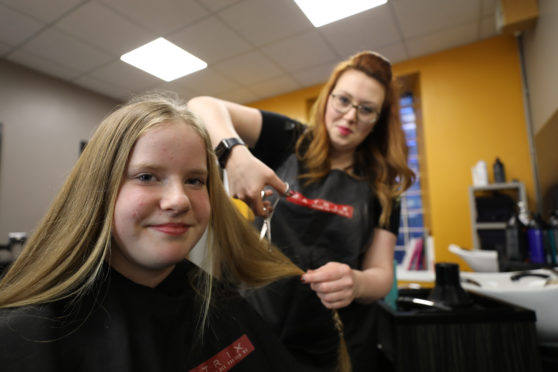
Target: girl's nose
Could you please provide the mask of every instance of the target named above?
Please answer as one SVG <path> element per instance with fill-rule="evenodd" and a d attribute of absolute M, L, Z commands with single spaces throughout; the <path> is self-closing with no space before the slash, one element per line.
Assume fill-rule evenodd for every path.
<path fill-rule="evenodd" d="M 190 201 L 188 196 L 184 188 L 184 184 L 181 182 L 175 181 L 170 183 L 164 188 L 160 203 L 161 209 L 166 210 L 174 211 L 176 213 L 186 211 L 190 208 Z"/>

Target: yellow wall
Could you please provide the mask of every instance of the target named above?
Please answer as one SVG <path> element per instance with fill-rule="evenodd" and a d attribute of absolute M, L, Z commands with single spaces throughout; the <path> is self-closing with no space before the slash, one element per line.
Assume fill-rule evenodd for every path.
<path fill-rule="evenodd" d="M 428 195 L 430 200 L 431 232 L 435 239 L 436 261 L 448 261 L 459 262 L 464 270 L 468 270 L 468 265 L 447 250 L 449 244 L 454 243 L 467 248 L 472 247 L 472 240 L 468 199 L 468 187 L 472 184 L 471 167 L 479 160 L 485 160 L 489 165 L 489 172 L 497 155 L 505 165 L 508 180 L 517 179 L 525 183 L 529 199 L 529 206 L 534 206 L 534 186 L 524 113 L 519 58 L 515 39 L 511 36 L 501 36 L 461 47 L 393 65 L 394 73 L 399 76 L 418 73 L 419 78 L 426 167 L 428 174 Z M 306 100 L 317 95 L 318 86 L 251 104 L 252 106 L 283 113 L 300 119 L 304 118 Z"/>
<path fill-rule="evenodd" d="M 307 118 L 308 100 L 315 98 L 318 96 L 322 84 L 318 84 L 310 87 L 279 96 L 264 100 L 252 103 L 250 106 L 265 110 L 281 113 L 302 122 L 306 122 Z"/>

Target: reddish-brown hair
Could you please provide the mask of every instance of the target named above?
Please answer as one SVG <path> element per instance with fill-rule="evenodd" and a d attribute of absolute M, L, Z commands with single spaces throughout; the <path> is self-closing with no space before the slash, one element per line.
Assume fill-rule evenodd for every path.
<path fill-rule="evenodd" d="M 310 119 L 310 128 L 299 140 L 297 144 L 297 155 L 303 162 L 307 172 L 300 176 L 310 183 L 315 182 L 326 176 L 330 169 L 329 153 L 330 149 L 330 140 L 325 125 L 324 120 L 328 98 L 335 87 L 340 77 L 348 70 L 357 70 L 378 81 L 386 90 L 385 98 L 380 115 L 372 131 L 356 149 L 354 161 L 354 169 L 358 171 L 358 175 L 369 181 L 371 188 L 376 194 L 382 207 L 382 213 L 380 217 L 380 225 L 387 226 L 392 209 L 392 201 L 401 195 L 405 190 L 411 186 L 415 176 L 407 164 L 408 151 L 403 130 L 399 118 L 399 97 L 396 80 L 392 76 L 391 65 L 389 61 L 378 53 L 368 51 L 357 54 L 338 64 L 322 89 L 313 107 Z"/>

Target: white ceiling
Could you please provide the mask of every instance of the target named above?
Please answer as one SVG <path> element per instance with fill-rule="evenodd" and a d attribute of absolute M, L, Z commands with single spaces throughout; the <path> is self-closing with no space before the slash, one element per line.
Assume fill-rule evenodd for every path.
<path fill-rule="evenodd" d="M 369 49 L 382 53 L 394 63 L 484 39 L 496 35 L 496 0 L 391 0 L 385 5 L 319 28 L 314 28 L 292 0 L 8 0 L 0 0 L 0 57 L 111 97 L 125 101 L 131 94 L 153 89 L 169 89 L 178 91 L 186 98 L 197 95 L 211 95 L 239 102 L 250 102 L 324 82 L 335 63 L 360 50 Z M 120 55 L 160 36 L 164 37 L 207 62 L 208 68 L 169 83 L 160 80 L 119 60 Z"/>

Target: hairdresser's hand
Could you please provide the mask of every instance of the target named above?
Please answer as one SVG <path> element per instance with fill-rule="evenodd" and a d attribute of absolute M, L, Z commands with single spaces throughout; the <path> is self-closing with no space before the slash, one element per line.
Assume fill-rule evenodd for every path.
<path fill-rule="evenodd" d="M 265 186 L 270 186 L 277 190 L 277 192 L 282 193 L 286 190 L 286 184 L 277 176 L 273 170 L 251 154 L 249 150 L 243 146 L 235 146 L 232 150 L 226 165 L 227 174 L 229 185 L 229 190 L 232 196 L 242 200 L 250 206 L 255 215 L 266 217 L 271 211 L 271 205 L 269 201 L 262 201 L 261 192 Z M 267 190 L 265 195 L 269 196 L 273 191 Z"/>
<path fill-rule="evenodd" d="M 329 309 L 336 309 L 348 306 L 355 298 L 358 292 L 357 283 L 355 279 L 354 271 L 346 264 L 337 262 L 330 262 L 315 270 L 310 270 L 302 276 L 301 280 L 305 283 L 310 284 L 311 287 L 317 294 L 324 306 Z"/>

